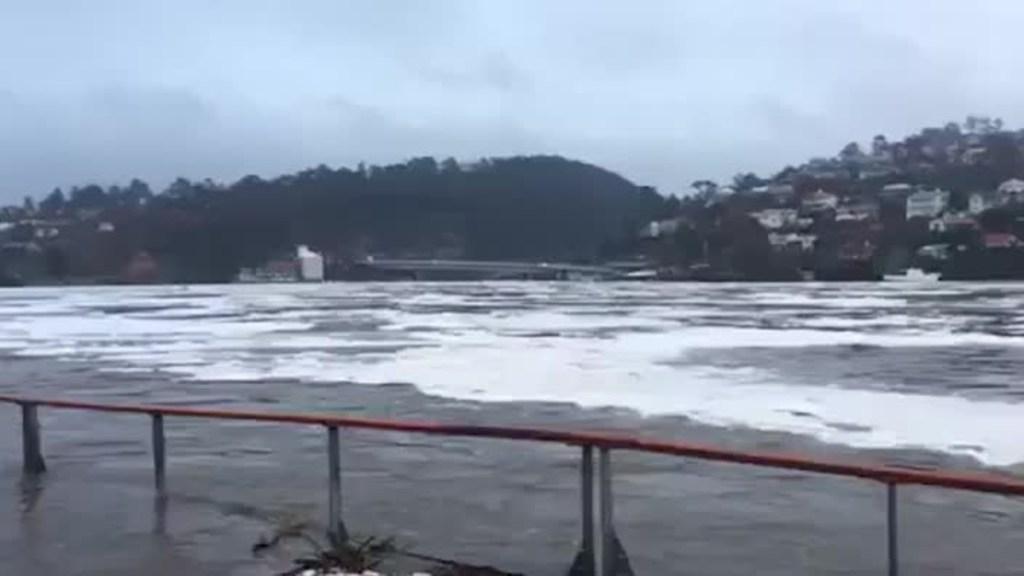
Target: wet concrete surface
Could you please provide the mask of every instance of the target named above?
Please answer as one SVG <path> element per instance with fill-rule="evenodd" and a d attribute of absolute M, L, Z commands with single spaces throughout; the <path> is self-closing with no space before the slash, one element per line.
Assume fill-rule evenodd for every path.
<path fill-rule="evenodd" d="M 154 497 L 148 421 L 145 417 L 45 410 L 40 413 L 49 472 L 37 482 L 26 481 L 20 473 L 20 424 L 16 407 L 0 407 L 0 562 L 4 574 L 82 575 L 189 574 L 271 575 L 287 567 L 287 553 L 254 559 L 250 546 L 284 517 L 306 519 L 323 529 L 326 518 L 326 432 L 316 427 L 167 419 L 168 495 L 164 504 Z M 616 451 L 613 456 L 616 526 L 637 574 L 871 575 L 885 573 L 884 487 L 863 481 Z M 538 575 L 564 574 L 579 539 L 578 449 L 553 445 L 347 430 L 341 435 L 345 523 L 354 535 L 395 536 L 400 544 L 419 552 Z M 162 402 L 226 407 L 333 412 L 356 415 L 509 425 L 540 425 L 579 430 L 625 430 L 647 436 L 931 467 L 973 467 L 971 460 L 915 451 L 859 451 L 786 434 L 700 426 L 682 418 L 643 418 L 627 410 L 583 410 L 565 403 L 474 403 L 427 396 L 406 385 L 364 386 L 341 383 L 256 382 L 204 383 L 176 380 L 161 374 L 115 374 L 77 363 L 5 358 L 0 373 L 0 392 L 114 402 Z M 1024 574 L 1024 503 L 1016 499 L 907 487 L 900 492 L 902 574 Z"/>

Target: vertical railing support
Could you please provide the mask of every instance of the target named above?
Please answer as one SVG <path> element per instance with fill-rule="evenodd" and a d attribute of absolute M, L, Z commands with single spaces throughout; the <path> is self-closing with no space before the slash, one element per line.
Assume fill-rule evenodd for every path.
<path fill-rule="evenodd" d="M 613 514 L 613 499 L 611 487 L 611 466 L 609 449 L 601 448 L 599 454 L 599 468 L 598 472 L 600 515 L 599 521 L 600 529 L 600 550 L 601 554 L 600 571 L 600 576 L 613 576 L 615 556 Z"/>
<path fill-rule="evenodd" d="M 595 576 L 594 520 L 594 492 L 593 463 L 593 446 L 583 446 L 581 452 L 580 481 L 581 509 L 581 541 L 580 546 L 569 572 L 569 576 Z"/>
<path fill-rule="evenodd" d="M 593 488 L 594 484 L 593 473 L 593 447 L 587 446 L 582 448 L 581 461 L 581 545 L 584 551 L 588 551 L 593 560 L 594 540 L 594 499 Z"/>
<path fill-rule="evenodd" d="M 887 540 L 888 576 L 898 576 L 899 572 L 899 553 L 898 530 L 898 513 L 897 490 L 896 484 L 889 483 L 887 486 Z"/>
<path fill-rule="evenodd" d="M 341 484 L 340 465 L 340 445 L 338 428 L 334 426 L 328 426 L 328 459 L 329 481 L 329 496 L 328 500 L 329 516 L 328 536 L 333 544 L 338 545 L 348 542 L 348 534 L 342 518 Z"/>
<path fill-rule="evenodd" d="M 602 576 L 631 576 L 633 572 L 624 549 L 617 536 L 614 526 L 611 460 L 609 448 L 601 448 L 599 452 L 598 469 L 599 530 L 600 540 L 600 567 L 598 573 Z"/>
<path fill-rule="evenodd" d="M 158 494 L 163 495 L 165 491 L 166 483 L 166 457 L 164 427 L 164 422 L 163 415 L 158 413 L 152 413 L 151 418 L 153 459 L 155 479 L 155 487 Z"/>
<path fill-rule="evenodd" d="M 22 419 L 23 473 L 34 475 L 44 473 L 46 468 L 41 446 L 41 432 L 36 403 L 21 403 Z"/>

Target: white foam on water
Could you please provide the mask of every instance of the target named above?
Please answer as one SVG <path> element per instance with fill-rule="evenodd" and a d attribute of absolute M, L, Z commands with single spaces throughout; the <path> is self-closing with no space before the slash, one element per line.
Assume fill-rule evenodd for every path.
<path fill-rule="evenodd" d="M 683 415 L 711 425 L 738 426 L 807 434 L 825 441 L 867 448 L 910 447 L 968 454 L 992 465 L 1007 465 L 1024 461 L 1024 446 L 1018 440 L 1024 429 L 1024 406 L 996 401 L 976 401 L 954 396 L 936 396 L 822 386 L 796 386 L 785 383 L 770 371 L 752 368 L 716 368 L 705 366 L 681 366 L 659 364 L 648 343 L 633 336 L 607 344 L 560 338 L 558 342 L 501 346 L 456 344 L 440 350 L 405 350 L 386 363 L 323 367 L 339 377 L 361 383 L 405 382 L 415 384 L 426 393 L 468 400 L 572 402 L 584 407 L 624 406 L 646 415 Z"/>
<path fill-rule="evenodd" d="M 860 296 L 814 295 L 784 292 L 767 291 L 766 293 L 754 295 L 749 298 L 752 302 L 773 305 L 800 306 L 832 308 L 892 308 L 903 307 L 907 305 L 907 300 L 902 297 L 894 297 L 888 298 L 880 296 L 868 295 Z"/>
<path fill-rule="evenodd" d="M 876 317 L 853 317 L 831 316 L 804 318 L 794 323 L 804 327 L 842 329 L 846 330 L 862 328 L 895 327 L 903 329 L 917 327 L 935 327 L 948 326 L 950 323 L 948 319 L 915 317 L 901 314 L 891 314 L 886 316 Z"/>
<path fill-rule="evenodd" d="M 162 370 L 190 380 L 211 381 L 286 379 L 313 382 L 412 383 L 428 394 L 483 401 L 568 401 L 585 407 L 620 406 L 650 415 L 684 415 L 704 423 L 804 433 L 827 441 L 865 447 L 912 446 L 973 455 L 990 464 L 1003 465 L 1023 461 L 1024 406 L 1007 400 L 971 400 L 938 388 L 919 395 L 874 389 L 794 385 L 769 365 L 722 368 L 702 363 L 701 351 L 747 348 L 792 349 L 813 347 L 872 346 L 900 349 L 981 346 L 1005 350 L 1024 346 L 1024 338 L 976 331 L 959 308 L 990 299 L 1009 327 L 1023 322 L 1024 287 L 993 295 L 991 290 L 965 303 L 950 303 L 942 315 L 890 288 L 870 291 L 819 286 L 766 287 L 673 285 L 475 284 L 442 286 L 361 284 L 306 286 L 227 286 L 188 290 L 161 288 L 113 288 L 76 291 L 16 290 L 0 293 L 0 349 L 22 355 L 104 361 L 122 371 Z M 965 297 L 985 288 L 944 286 L 944 292 L 961 292 Z M 745 327 L 769 317 L 775 327 Z M 941 292 L 915 288 L 924 298 Z"/>

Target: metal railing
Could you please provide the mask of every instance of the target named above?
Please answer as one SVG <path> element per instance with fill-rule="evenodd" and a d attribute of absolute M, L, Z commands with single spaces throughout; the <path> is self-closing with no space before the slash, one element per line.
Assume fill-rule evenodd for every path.
<path fill-rule="evenodd" d="M 334 541 L 344 542 L 348 537 L 342 516 L 340 448 L 339 427 L 448 436 L 470 437 L 564 444 L 581 448 L 581 537 L 580 548 L 569 571 L 570 576 L 606 576 L 632 574 L 628 559 L 614 529 L 611 457 L 611 450 L 633 451 L 855 478 L 877 482 L 886 488 L 887 573 L 891 576 L 899 575 L 898 498 L 897 487 L 901 485 L 927 486 L 1001 495 L 1024 496 L 1024 481 L 988 474 L 908 469 L 891 466 L 858 464 L 793 455 L 723 449 L 701 444 L 663 441 L 619 434 L 580 432 L 537 428 L 466 425 L 419 421 L 391 420 L 304 413 L 278 413 L 153 405 L 124 405 L 0 395 L 0 403 L 19 404 L 22 414 L 23 471 L 27 474 L 40 474 L 46 471 L 38 412 L 40 406 L 48 408 L 148 415 L 151 419 L 153 456 L 156 490 L 161 494 L 166 490 L 166 447 L 164 435 L 164 417 L 200 418 L 323 426 L 327 431 L 328 471 L 328 533 Z M 595 500 L 594 448 L 598 450 Z M 594 522 L 595 502 L 599 513 L 596 533 Z"/>

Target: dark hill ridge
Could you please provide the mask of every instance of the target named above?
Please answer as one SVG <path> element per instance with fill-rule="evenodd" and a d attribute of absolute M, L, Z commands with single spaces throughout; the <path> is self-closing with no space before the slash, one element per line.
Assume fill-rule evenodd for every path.
<path fill-rule="evenodd" d="M 411 258 L 461 258 L 590 261 L 610 238 L 622 237 L 659 215 L 666 202 L 653 189 L 637 186 L 621 176 L 593 165 L 554 156 L 524 156 L 487 159 L 465 166 L 450 159 L 440 162 L 428 157 L 391 165 L 334 169 L 324 166 L 269 180 L 250 175 L 230 185 L 180 179 L 155 196 L 143 182 L 134 181 L 126 188 L 89 186 L 73 189 L 67 197 L 58 190 L 36 206 L 8 210 L 21 211 L 20 219 L 52 222 L 53 233 L 11 228 L 5 241 L 39 244 L 35 266 L 23 263 L 30 255 L 9 256 L 7 262 L 17 275 L 31 282 L 38 278 L 118 278 L 141 251 L 151 255 L 159 265 L 159 279 L 170 281 L 223 281 L 231 279 L 242 266 L 257 266 L 304 243 L 334 259 L 359 258 L 368 255 Z"/>

